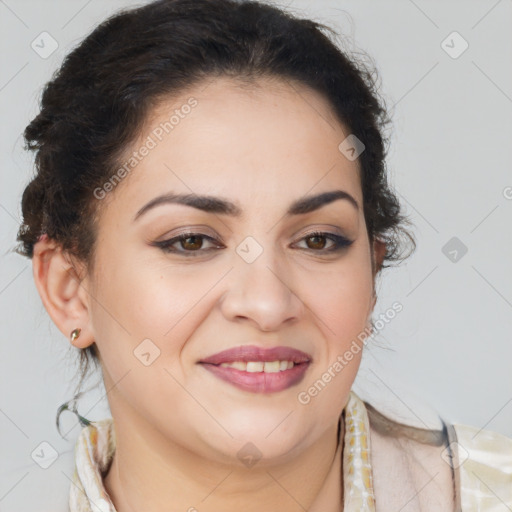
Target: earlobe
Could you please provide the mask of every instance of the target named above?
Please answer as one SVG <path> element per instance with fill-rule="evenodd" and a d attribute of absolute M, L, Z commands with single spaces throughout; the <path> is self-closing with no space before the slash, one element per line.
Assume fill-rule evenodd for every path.
<path fill-rule="evenodd" d="M 82 290 L 83 285 L 80 281 L 75 268 L 63 252 L 61 246 L 46 237 L 35 244 L 32 261 L 34 281 L 45 308 L 55 324 L 71 343 L 78 348 L 85 348 L 94 342 L 89 325 L 89 305 L 85 297 L 89 295 Z M 72 336 L 72 332 L 77 328 L 81 330 L 79 336 Z"/>

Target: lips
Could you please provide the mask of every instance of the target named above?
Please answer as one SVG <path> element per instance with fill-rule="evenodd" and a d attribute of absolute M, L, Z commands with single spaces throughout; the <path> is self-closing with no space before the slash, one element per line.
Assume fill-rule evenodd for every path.
<path fill-rule="evenodd" d="M 270 348 L 264 348 L 252 345 L 240 346 L 222 351 L 198 362 L 201 363 L 219 365 L 223 363 L 231 363 L 237 361 L 249 362 L 251 361 L 270 362 L 278 360 L 282 360 L 291 361 L 297 364 L 311 362 L 312 358 L 309 354 L 293 348 L 281 346 Z"/>
<path fill-rule="evenodd" d="M 254 393 L 272 393 L 282 391 L 300 383 L 303 379 L 312 359 L 309 354 L 293 348 L 281 346 L 267 349 L 251 345 L 237 347 L 220 352 L 200 361 L 201 366 L 220 379 L 242 390 Z M 284 362 L 292 362 L 291 367 L 275 372 L 258 371 L 252 368 L 250 372 L 248 366 L 245 371 L 222 364 L 228 363 L 242 362 L 255 364 L 260 363 L 272 363 L 274 367 L 277 361 Z"/>
<path fill-rule="evenodd" d="M 303 380 L 312 360 L 310 355 L 294 348 L 284 347 L 263 348 L 252 345 L 239 346 L 217 353 L 198 362 L 203 368 L 220 379 L 242 390 L 254 393 L 273 393 L 287 389 L 298 384 Z M 276 361 L 290 361 L 294 364 L 286 369 L 270 373 L 263 371 L 245 371 L 221 364 L 224 363 L 233 363 L 237 361 L 270 363 Z"/>

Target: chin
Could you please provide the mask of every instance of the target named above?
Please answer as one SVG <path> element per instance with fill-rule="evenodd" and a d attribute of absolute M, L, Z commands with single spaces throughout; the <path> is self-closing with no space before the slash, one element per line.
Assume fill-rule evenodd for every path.
<path fill-rule="evenodd" d="M 266 459 L 275 463 L 292 456 L 298 450 L 304 449 L 307 444 L 307 428 L 301 425 L 291 407 L 289 411 L 283 409 L 263 415 L 256 411 L 241 411 L 237 414 L 219 419 L 219 423 L 223 425 L 232 437 L 221 434 L 217 435 L 214 442 L 210 432 L 205 433 L 205 442 L 213 446 L 215 450 L 221 452 L 232 459 L 234 454 L 238 459 L 245 453 L 259 457 L 262 462 Z"/>

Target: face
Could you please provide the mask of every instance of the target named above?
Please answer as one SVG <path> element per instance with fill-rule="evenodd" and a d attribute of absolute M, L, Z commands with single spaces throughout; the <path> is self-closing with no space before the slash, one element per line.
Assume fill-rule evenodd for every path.
<path fill-rule="evenodd" d="M 176 444 L 204 457 L 231 462 L 244 442 L 253 442 L 267 460 L 288 457 L 308 447 L 337 423 L 359 366 L 361 350 L 340 368 L 335 364 L 367 326 L 374 303 L 370 246 L 364 218 L 358 161 L 348 160 L 337 147 L 350 134 L 334 117 L 322 96 L 298 85 L 261 81 L 258 89 L 241 88 L 226 79 L 218 79 L 160 104 L 152 113 L 139 140 L 131 147 L 126 158 L 138 151 L 138 162 L 104 199 L 105 208 L 100 219 L 94 276 L 88 276 L 83 286 L 88 289 L 88 326 L 98 347 L 111 410 L 116 421 L 154 431 Z M 231 367 L 207 365 L 204 361 L 219 352 L 249 345 L 260 350 L 285 347 L 270 356 L 275 360 L 293 360 L 297 354 L 285 351 L 292 348 L 306 355 L 301 364 L 278 373 L 275 364 L 266 366 L 275 373 L 254 373 Z M 196 205 L 164 202 L 143 208 L 159 196 L 188 194 L 197 201 L 201 195 L 218 199 Z M 299 200 L 340 191 L 339 197 L 302 208 L 290 208 Z M 262 370 L 255 351 L 247 369 Z M 314 392 L 307 391 L 320 379 L 325 384 Z M 171 129 L 161 130 L 177 110 Z M 229 360 L 242 360 L 243 350 Z M 331 379 L 322 377 L 330 369 Z"/>

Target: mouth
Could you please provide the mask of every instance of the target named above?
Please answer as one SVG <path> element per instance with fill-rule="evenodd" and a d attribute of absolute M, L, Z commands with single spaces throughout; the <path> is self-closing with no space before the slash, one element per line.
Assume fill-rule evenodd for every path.
<path fill-rule="evenodd" d="M 309 354 L 294 348 L 283 346 L 268 348 L 259 347 L 254 345 L 244 345 L 222 351 L 199 361 L 201 363 L 219 365 L 223 363 L 244 362 L 262 362 L 289 361 L 295 363 L 300 363 L 311 362 L 312 358 Z"/>
<path fill-rule="evenodd" d="M 310 355 L 299 350 L 283 346 L 267 349 L 251 345 L 237 347 L 220 352 L 200 361 L 198 363 L 218 378 L 242 390 L 259 393 L 271 393 L 281 391 L 299 383 L 303 379 L 312 359 Z"/>

